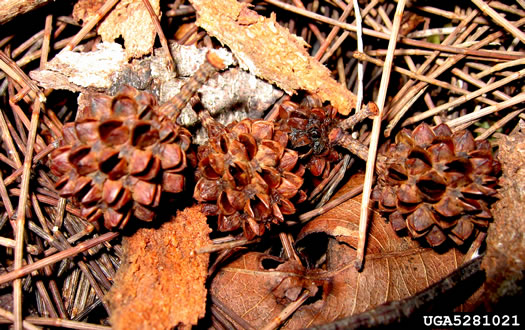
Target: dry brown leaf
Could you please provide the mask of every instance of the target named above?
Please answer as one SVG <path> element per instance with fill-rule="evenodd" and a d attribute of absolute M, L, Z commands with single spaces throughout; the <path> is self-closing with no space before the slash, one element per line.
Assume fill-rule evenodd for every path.
<path fill-rule="evenodd" d="M 487 238 L 487 251 L 482 264 L 488 276 L 484 286 L 485 296 L 491 304 L 495 304 L 507 296 L 517 296 L 524 293 L 523 285 L 525 274 L 525 155 L 525 122 L 520 121 L 521 130 L 509 136 L 503 136 L 499 144 L 499 153 L 498 158 L 501 162 L 503 174 L 499 184 L 502 186 L 500 199 L 493 207 L 494 222 L 489 227 Z"/>
<path fill-rule="evenodd" d="M 204 317 L 207 291 L 205 285 L 207 273 L 209 254 L 196 254 L 195 250 L 211 244 L 208 235 L 211 230 L 207 225 L 206 218 L 196 207 L 186 209 L 157 229 L 139 229 L 133 236 L 126 238 L 124 242 L 126 257 L 119 270 L 112 288 L 107 296 L 112 310 L 111 321 L 114 329 L 167 329 L 179 325 L 196 325 L 199 318 Z"/>
<path fill-rule="evenodd" d="M 357 97 L 332 78 L 328 69 L 310 56 L 305 49 L 307 45 L 304 40 L 292 34 L 288 30 L 277 23 L 274 15 L 268 18 L 259 15 L 254 11 L 248 9 L 248 4 L 230 0 L 217 1 L 211 0 L 189 0 L 197 11 L 197 25 L 201 27 L 224 44 L 228 46 L 239 60 L 241 65 L 252 73 L 277 85 L 289 94 L 293 94 L 297 90 L 305 90 L 320 95 L 325 101 L 329 101 L 341 114 L 346 115 L 355 107 Z"/>
<path fill-rule="evenodd" d="M 361 196 L 357 196 L 314 220 L 304 227 L 298 238 L 298 245 L 304 245 L 310 235 L 329 235 L 326 268 L 322 270 L 305 271 L 302 277 L 297 274 L 282 274 L 277 270 L 261 269 L 262 264 L 251 260 L 258 257 L 251 254 L 245 255 L 221 270 L 213 282 L 211 292 L 230 308 L 256 328 L 262 327 L 276 317 L 286 305 L 270 294 L 277 284 L 288 276 L 298 276 L 304 281 L 311 281 L 324 292 L 318 294 L 319 300 L 311 300 L 297 310 L 284 327 L 294 329 L 329 323 L 335 320 L 364 311 L 389 301 L 402 299 L 410 296 L 440 280 L 458 267 L 462 260 L 462 255 L 456 250 L 452 249 L 447 252 L 440 254 L 429 248 L 421 247 L 419 243 L 407 237 L 399 237 L 381 217 L 377 212 L 373 212 L 368 239 L 366 263 L 362 272 L 357 272 L 354 266 L 357 242 L 360 205 Z M 355 178 L 341 190 L 340 194 L 354 187 L 356 183 Z M 323 241 L 317 236 L 313 236 L 309 243 Z M 356 181 L 362 183 L 362 175 Z M 314 247 L 311 249 L 322 249 L 322 247 Z"/>
<path fill-rule="evenodd" d="M 97 30 L 103 41 L 112 42 L 121 36 L 124 40 L 124 45 L 126 53 L 129 57 L 137 58 L 152 52 L 156 34 L 155 28 L 151 18 L 142 0 L 121 0 L 115 7 L 101 22 Z M 96 15 L 97 10 L 106 2 L 103 0 L 79 0 L 75 5 L 73 12 L 73 17 L 77 20 L 81 20 L 85 22 Z M 149 0 L 152 7 L 157 15 L 160 17 L 160 9 L 159 0 Z"/>

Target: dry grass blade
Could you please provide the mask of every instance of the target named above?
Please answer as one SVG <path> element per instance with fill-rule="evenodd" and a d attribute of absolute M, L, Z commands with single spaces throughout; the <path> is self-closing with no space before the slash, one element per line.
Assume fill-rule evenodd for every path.
<path fill-rule="evenodd" d="M 287 318 L 297 310 L 306 300 L 309 296 L 310 292 L 306 289 L 297 299 L 297 300 L 288 305 L 274 320 L 261 329 L 264 330 L 272 330 L 278 328 L 281 324 L 285 322 Z"/>
<path fill-rule="evenodd" d="M 94 324 L 87 323 L 58 318 L 50 318 L 32 317 L 28 317 L 27 320 L 33 324 L 45 326 L 56 327 L 60 327 L 72 329 L 85 330 L 106 330 L 111 329 L 111 327 Z"/>
<path fill-rule="evenodd" d="M 153 22 L 160 41 L 166 57 L 168 63 L 168 67 L 169 71 L 173 71 L 175 67 L 174 61 L 169 48 L 167 40 L 162 30 L 159 19 L 155 13 L 153 8 L 148 0 L 143 0 L 143 2 L 148 11 Z"/>
<path fill-rule="evenodd" d="M 480 0 L 471 0 L 474 4 L 480 8 L 483 12 L 492 18 L 495 22 L 501 26 L 510 33 L 517 38 L 523 43 L 525 43 L 525 35 L 523 32 L 513 25 L 501 15 L 484 2 Z"/>
<path fill-rule="evenodd" d="M 407 45 L 425 48 L 469 56 L 478 56 L 497 59 L 508 60 L 512 60 L 522 58 L 518 55 L 510 54 L 505 54 L 493 52 L 474 49 L 466 49 L 457 47 L 449 46 L 423 41 L 403 37 L 398 41 Z M 353 32 L 357 32 L 357 28 L 354 24 L 343 23 L 333 19 L 287 4 L 277 0 L 264 0 L 267 2 L 284 9 L 331 25 L 338 26 L 346 30 Z M 363 34 L 365 35 L 386 40 L 390 40 L 390 34 L 369 29 L 363 28 Z M 523 19 L 515 23 L 517 25 L 521 25 Z"/>
<path fill-rule="evenodd" d="M 525 102 L 525 93 L 521 93 L 508 100 L 500 103 L 496 105 L 490 106 L 468 114 L 448 121 L 445 123 L 448 125 L 455 128 L 461 125 L 469 124 L 476 120 L 485 116 L 499 111 L 520 103 Z M 464 129 L 464 126 L 460 127 Z"/>
<path fill-rule="evenodd" d="M 475 91 L 465 95 L 463 95 L 452 101 L 439 106 L 412 117 L 406 120 L 402 125 L 404 126 L 415 123 L 422 120 L 438 114 L 443 111 L 447 110 L 450 111 L 455 107 L 466 102 L 484 94 L 492 91 L 506 85 L 515 80 L 522 79 L 525 75 L 525 69 L 523 69 L 517 72 L 516 72 L 510 76 L 488 85 Z"/>
<path fill-rule="evenodd" d="M 73 37 L 65 47 L 64 50 L 69 51 L 73 50 L 73 49 L 102 18 L 121 0 L 107 0 L 104 4 L 97 12 L 95 16 L 92 19 L 85 23 L 81 30 Z"/>
<path fill-rule="evenodd" d="M 30 130 L 28 138 L 27 149 L 24 161 L 21 188 L 21 195 L 19 199 L 18 209 L 16 223 L 16 236 L 15 256 L 14 267 L 15 271 L 20 269 L 22 266 L 24 246 L 25 212 L 29 194 L 29 184 L 35 143 L 40 112 L 40 102 L 37 98 L 33 105 Z M 22 329 L 22 295 L 21 280 L 15 280 L 13 284 L 14 294 L 14 310 L 15 320 L 14 325 L 15 329 Z"/>
<path fill-rule="evenodd" d="M 0 275 L 0 284 L 2 284 L 25 276 L 36 270 L 40 269 L 48 265 L 50 265 L 83 252 L 103 243 L 113 239 L 119 236 L 119 233 L 115 232 L 108 232 L 100 236 L 78 244 L 73 247 L 37 261 L 34 263 L 8 273 Z"/>
<path fill-rule="evenodd" d="M 15 317 L 14 317 L 13 313 L 10 312 L 2 308 L 0 308 L 0 316 L 11 321 L 12 322 L 14 322 Z M 34 325 L 27 321 L 23 321 L 23 328 L 29 330 L 40 330 L 41 328 Z"/>
<path fill-rule="evenodd" d="M 405 0 L 399 0 L 395 13 L 392 33 L 390 39 L 382 77 L 380 85 L 378 99 L 376 103 L 379 111 L 378 115 L 374 119 L 372 130 L 365 175 L 365 180 L 363 186 L 363 191 L 361 207 L 359 230 L 359 239 L 355 264 L 356 269 L 362 269 L 364 260 L 367 227 L 369 215 L 369 205 L 375 167 L 376 156 L 380 133 L 382 119 L 387 90 L 389 83 L 394 51 L 396 47 L 397 39 L 405 4 Z"/>

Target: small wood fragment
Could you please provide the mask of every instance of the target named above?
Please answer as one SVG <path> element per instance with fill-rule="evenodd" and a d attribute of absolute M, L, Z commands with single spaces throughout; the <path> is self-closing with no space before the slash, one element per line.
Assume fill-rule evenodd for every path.
<path fill-rule="evenodd" d="M 273 13 L 270 18 L 258 15 L 255 11 L 248 9 L 248 4 L 238 2 L 234 0 L 215 1 L 205 0 L 190 0 L 197 11 L 197 25 L 206 30 L 210 35 L 215 37 L 230 48 L 239 61 L 242 68 L 247 69 L 252 73 L 275 84 L 289 94 L 293 94 L 298 90 L 306 90 L 313 93 L 317 93 L 325 101 L 329 101 L 342 115 L 347 115 L 356 106 L 356 96 L 332 78 L 329 70 L 308 54 L 304 40 L 292 34 L 285 28 L 279 25 Z"/>

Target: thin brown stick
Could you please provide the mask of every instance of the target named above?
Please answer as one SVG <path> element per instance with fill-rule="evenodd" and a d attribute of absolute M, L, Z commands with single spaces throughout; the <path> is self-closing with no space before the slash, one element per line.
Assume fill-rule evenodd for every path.
<path fill-rule="evenodd" d="M 506 116 L 499 120 L 484 132 L 475 139 L 478 140 L 483 140 L 487 138 L 499 129 L 506 125 L 506 124 L 519 115 L 524 111 L 525 111 L 525 108 L 521 108 L 523 109 L 516 110 L 506 115 Z"/>
<path fill-rule="evenodd" d="M 84 25 L 80 31 L 71 39 L 69 43 L 65 46 L 64 51 L 71 51 L 84 37 L 117 3 L 121 0 L 107 0 L 99 9 L 95 15 L 87 22 Z"/>
<path fill-rule="evenodd" d="M 456 127 L 464 124 L 471 123 L 476 120 L 482 117 L 499 111 L 505 109 L 514 105 L 525 101 L 525 93 L 521 93 L 508 100 L 497 104 L 492 106 L 487 107 L 452 120 L 447 121 L 446 124 L 451 127 Z"/>
<path fill-rule="evenodd" d="M 32 36 L 17 47 L 12 51 L 11 55 L 13 59 L 17 58 L 19 55 L 30 48 L 36 43 L 44 37 L 45 30 L 41 30 Z"/>
<path fill-rule="evenodd" d="M 306 222 L 324 213 L 346 201 L 356 196 L 363 191 L 363 185 L 360 185 L 345 193 L 338 197 L 333 199 L 322 207 L 318 208 L 308 212 L 304 213 L 299 216 L 299 220 L 302 222 Z"/>
<path fill-rule="evenodd" d="M 31 90 L 30 95 L 33 99 L 38 96 L 41 102 L 45 102 L 45 96 L 36 85 L 18 66 L 14 61 L 7 56 L 4 52 L 0 50 L 0 68 L 9 76 L 16 81 L 19 85 L 24 86 L 29 86 Z"/>
<path fill-rule="evenodd" d="M 334 26 L 330 32 L 328 36 L 321 45 L 314 57 L 315 59 L 319 61 L 336 36 L 340 29 L 340 27 L 336 26 Z M 338 21 L 344 22 L 348 16 L 351 11 L 352 7 L 347 5 Z"/>
<path fill-rule="evenodd" d="M 523 78 L 525 75 L 525 69 L 523 69 L 510 76 L 493 83 L 486 85 L 486 86 L 468 94 L 460 96 L 452 101 L 439 106 L 412 117 L 406 120 L 402 125 L 403 126 L 409 125 L 438 114 L 445 110 L 450 111 L 455 107 L 479 96 L 494 90 L 503 86 L 515 80 Z"/>
<path fill-rule="evenodd" d="M 441 16 L 447 18 L 451 20 L 460 21 L 466 20 L 466 16 L 456 14 L 456 13 L 448 11 L 442 9 L 429 6 L 417 6 L 417 9 L 434 15 Z M 486 24 L 490 23 L 483 17 L 479 16 L 472 21 L 478 24 Z"/>
<path fill-rule="evenodd" d="M 453 53 L 464 55 L 480 56 L 484 57 L 495 58 L 506 60 L 512 60 L 522 58 L 518 55 L 498 54 L 493 52 L 473 49 L 465 49 L 451 46 L 447 46 L 419 40 L 416 40 L 404 37 L 400 37 L 399 42 L 407 45 Z M 264 1 L 286 10 L 332 25 L 337 26 L 352 32 L 358 31 L 355 25 L 341 22 L 285 3 L 278 0 L 264 0 Z M 363 30 L 363 34 L 381 39 L 390 40 L 390 34 L 384 32 L 380 32 L 364 28 Z M 525 18 L 520 20 L 515 24 L 521 25 Z"/>
<path fill-rule="evenodd" d="M 0 237 L 0 246 L 8 247 L 11 248 L 15 248 L 16 244 L 16 241 L 12 239 L 4 237 Z M 42 252 L 42 249 L 34 245 L 28 244 L 26 247 L 27 252 L 31 254 L 36 255 Z"/>
<path fill-rule="evenodd" d="M 40 100 L 36 98 L 33 108 L 31 119 L 31 124 L 28 139 L 27 149 L 23 165 L 23 170 L 21 186 L 21 195 L 19 200 L 16 224 L 16 240 L 14 266 L 15 271 L 21 268 L 23 259 L 24 243 L 25 217 L 25 212 L 29 194 L 29 183 L 33 157 L 34 145 L 35 147 L 36 134 L 39 122 L 40 106 Z M 22 301 L 21 280 L 17 280 L 13 282 L 14 310 L 13 308 L 15 317 L 14 326 L 15 329 L 22 329 Z"/>
<path fill-rule="evenodd" d="M 341 34 L 341 35 L 334 43 L 330 49 L 328 51 L 322 58 L 320 61 L 322 63 L 326 62 L 339 47 L 350 34 L 350 32 L 346 30 Z M 377 5 L 378 1 L 379 0 L 371 0 L 367 5 L 363 11 L 361 12 L 361 16 L 364 17 Z M 356 32 L 358 32 L 360 28 L 356 25 Z M 361 27 L 362 29 L 362 25 L 361 23 Z"/>
<path fill-rule="evenodd" d="M 246 245 L 260 242 L 260 238 L 252 239 L 254 240 L 249 240 L 245 238 L 241 238 L 233 241 L 215 244 L 212 244 L 201 248 L 197 250 L 197 254 L 210 253 L 232 248 Z"/>
<path fill-rule="evenodd" d="M 497 64 L 483 71 L 473 75 L 475 79 L 480 79 L 488 75 L 491 75 L 501 70 L 506 69 L 510 67 L 516 66 L 523 65 L 525 64 L 525 58 L 520 59 Z"/>
<path fill-rule="evenodd" d="M 50 48 L 50 43 L 52 28 L 53 16 L 54 15 L 50 14 L 46 16 L 44 32 L 44 37 L 42 46 L 41 50 L 40 65 L 41 70 L 47 62 Z"/>
<path fill-rule="evenodd" d="M 460 78 L 471 84 L 480 88 L 487 86 L 487 85 L 484 81 L 477 79 L 471 75 L 458 68 L 454 68 L 450 71 Z M 500 90 L 495 90 L 497 91 L 493 91 L 493 95 L 497 98 L 504 101 L 510 99 L 510 96 L 504 93 Z"/>
<path fill-rule="evenodd" d="M 467 90 L 457 87 L 449 83 L 438 80 L 430 76 L 414 73 L 406 69 L 397 66 L 393 66 L 392 69 L 395 71 L 414 79 L 430 84 L 451 90 L 453 92 L 465 95 L 469 93 Z M 354 52 L 354 57 L 359 59 L 359 60 L 371 62 L 379 66 L 384 66 L 384 62 L 378 59 L 375 59 L 365 54 L 361 53 Z M 484 102 L 490 104 L 495 104 L 492 100 L 485 98 L 479 98 Z"/>
<path fill-rule="evenodd" d="M 168 65 L 168 70 L 173 71 L 175 67 L 174 61 L 169 48 L 167 40 L 162 30 L 159 19 L 151 5 L 149 0 L 141 0 L 147 9 L 150 16 L 155 27 L 156 33 L 158 34 L 161 45 L 165 53 L 165 55 Z"/>
<path fill-rule="evenodd" d="M 319 29 L 316 25 L 312 23 L 308 23 L 308 27 L 309 27 L 311 31 L 319 41 L 319 42 L 323 43 L 325 40 L 324 36 L 322 34 Z M 301 0 L 292 0 L 295 5 L 300 8 L 305 9 L 306 9 L 304 5 Z"/>
<path fill-rule="evenodd" d="M 412 83 L 407 83 L 391 102 L 396 104 L 389 109 L 389 116 L 391 119 L 386 127 L 384 135 L 388 137 L 393 129 L 405 114 L 413 103 L 424 93 L 424 89 L 427 88 L 427 83 L 421 81 L 412 88 Z M 446 62 L 427 75 L 433 79 L 437 78 L 442 73 L 460 60 L 464 58 L 464 55 L 458 55 L 448 58 Z M 447 45 L 452 43 L 458 33 L 478 14 L 478 10 L 473 10 L 466 19 L 457 26 L 456 31 L 449 35 L 442 43 Z M 438 56 L 438 52 L 434 52 L 423 64 L 416 73 L 422 74 Z M 471 24 L 457 39 L 456 42 L 460 42 L 461 38 L 467 36 L 475 25 Z M 475 49 L 481 48 L 484 43 L 479 41 Z"/>
<path fill-rule="evenodd" d="M 502 16 L 492 8 L 484 2 L 480 0 L 471 0 L 474 4 L 480 8 L 484 13 L 490 17 L 499 25 L 515 37 L 519 39 L 523 43 L 525 43 L 525 34 Z"/>
<path fill-rule="evenodd" d="M 58 147 L 58 141 L 55 141 L 47 146 L 43 149 L 34 157 L 33 161 L 35 165 L 41 160 Z M 15 171 L 4 180 L 5 185 L 8 186 L 12 183 L 22 174 L 23 168 L 19 168 Z"/>
<path fill-rule="evenodd" d="M 48 318 L 40 317 L 30 316 L 25 319 L 33 324 L 38 325 L 53 327 L 60 327 L 72 329 L 85 330 L 106 330 L 111 329 L 111 327 L 89 323 L 73 321 L 65 319 L 57 318 Z"/>
<path fill-rule="evenodd" d="M 50 265 L 67 258 L 74 256 L 100 244 L 113 239 L 119 236 L 119 232 L 108 232 L 90 240 L 80 243 L 73 247 L 37 261 L 33 264 L 24 266 L 20 269 L 14 270 L 8 273 L 0 275 L 0 284 L 6 283 L 25 276 L 36 270 L 40 269 L 48 265 Z"/>
<path fill-rule="evenodd" d="M 302 294 L 293 302 L 288 305 L 282 310 L 278 316 L 277 316 L 265 326 L 261 330 L 272 330 L 277 328 L 293 314 L 296 310 L 302 306 L 302 305 L 310 295 L 310 290 L 304 290 Z"/>
<path fill-rule="evenodd" d="M 0 316 L 12 322 L 14 322 L 14 314 L 2 308 L 0 308 Z M 23 321 L 23 327 L 28 330 L 39 330 L 42 328 L 38 327 L 34 326 L 34 325 L 27 321 Z"/>
<path fill-rule="evenodd" d="M 389 42 L 388 49 L 379 90 L 377 105 L 379 113 L 374 119 L 372 129 L 371 138 L 370 142 L 363 189 L 361 207 L 359 229 L 359 239 L 357 248 L 355 265 L 356 269 L 361 270 L 363 266 L 365 249 L 367 228 L 369 215 L 369 207 L 373 178 L 375 170 L 375 165 L 377 149 L 380 135 L 381 125 L 387 91 L 389 83 L 393 59 L 393 53 L 396 47 L 397 39 L 405 4 L 405 0 L 399 0 L 396 9 L 391 37 Z"/>

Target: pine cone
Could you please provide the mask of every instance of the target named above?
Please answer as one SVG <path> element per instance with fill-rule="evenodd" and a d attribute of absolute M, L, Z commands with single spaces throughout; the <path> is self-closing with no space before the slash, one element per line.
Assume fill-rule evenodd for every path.
<path fill-rule="evenodd" d="M 295 213 L 296 209 L 292 198 L 299 202 L 305 199 L 305 194 L 300 189 L 303 183 L 304 166 L 297 166 L 298 153 L 286 148 L 289 139 L 286 133 L 276 128 L 273 122 L 247 119 L 240 122 L 235 122 L 225 127 L 213 120 L 206 111 L 201 114 L 203 124 L 208 130 L 209 139 L 207 144 L 199 148 L 198 157 L 199 161 L 197 174 L 198 180 L 194 192 L 194 198 L 204 204 L 203 210 L 209 215 L 218 215 L 218 230 L 223 231 L 232 231 L 242 226 L 245 236 L 249 239 L 263 234 L 266 228 L 284 221 L 284 216 Z"/>
<path fill-rule="evenodd" d="M 489 207 L 496 192 L 497 178 L 500 168 L 499 162 L 493 158 L 489 141 L 475 141 L 471 133 L 466 129 L 453 133 L 447 125 L 441 124 L 433 129 L 426 124 L 421 124 L 412 131 L 405 129 L 398 133 L 393 144 L 390 144 L 382 154 L 387 159 L 380 167 L 377 184 L 373 192 L 373 199 L 377 201 L 380 210 L 389 215 L 389 220 L 394 230 L 399 231 L 407 228 L 411 238 L 424 238 L 433 247 L 437 247 L 449 239 L 459 246 L 474 235 L 476 231 L 486 229 L 492 216 Z"/>
<path fill-rule="evenodd" d="M 191 142 L 191 135 L 187 130 L 160 116 L 171 111 L 171 104 L 161 107 L 157 106 L 155 97 L 151 94 L 138 91 L 131 87 L 124 87 L 116 97 L 96 95 L 91 98 L 91 107 L 86 110 L 84 117 L 74 122 L 63 125 L 64 145 L 53 152 L 52 157 L 51 169 L 54 174 L 61 177 L 55 185 L 61 197 L 74 198 L 82 205 L 81 215 L 94 222 L 103 216 L 105 228 L 124 227 L 132 214 L 139 219 L 150 222 L 154 217 L 154 210 L 158 205 L 163 192 L 176 193 L 183 191 L 185 183 L 185 177 L 182 172 L 187 166 L 187 152 Z"/>
<path fill-rule="evenodd" d="M 342 156 L 339 152 L 335 150 L 329 139 L 329 132 L 339 123 L 339 119 L 336 118 L 337 112 L 331 105 L 323 106 L 321 99 L 313 95 L 308 95 L 300 105 L 290 101 L 283 102 L 280 106 L 278 123 L 279 129 L 287 133 L 289 137 L 289 148 L 298 152 L 300 161 L 309 171 L 315 177 L 325 178 L 330 172 L 331 168 L 330 164 L 340 160 Z"/>

